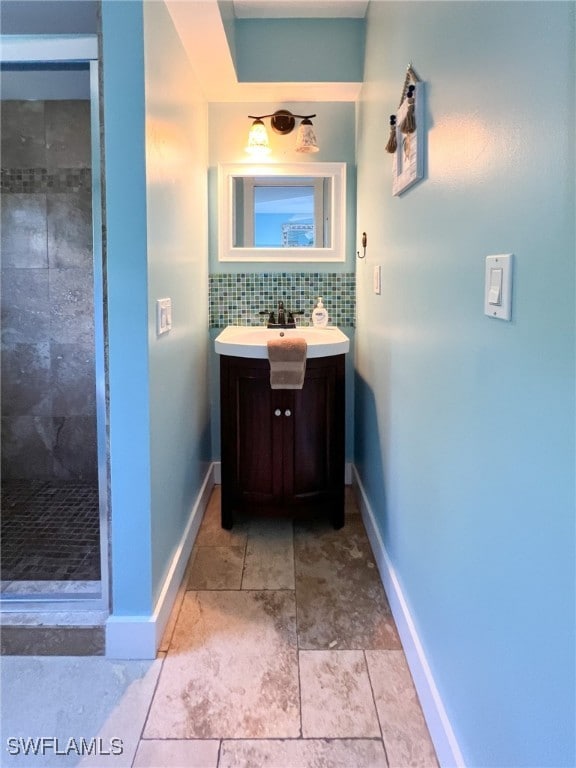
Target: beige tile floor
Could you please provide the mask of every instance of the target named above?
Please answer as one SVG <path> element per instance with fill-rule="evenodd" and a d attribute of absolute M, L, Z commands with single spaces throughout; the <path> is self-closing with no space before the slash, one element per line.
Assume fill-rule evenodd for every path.
<path fill-rule="evenodd" d="M 183 585 L 159 653 L 160 672 L 133 762 L 134 768 L 375 768 L 435 767 L 437 762 L 394 623 L 352 492 L 348 492 L 346 526 L 336 532 L 324 521 L 246 520 L 236 523 L 232 531 L 222 530 L 219 521 L 220 495 L 216 487 L 202 523 Z"/>

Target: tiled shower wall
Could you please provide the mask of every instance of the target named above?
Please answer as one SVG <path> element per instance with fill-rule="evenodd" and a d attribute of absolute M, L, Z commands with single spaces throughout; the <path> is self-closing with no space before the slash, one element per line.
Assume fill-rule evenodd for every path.
<path fill-rule="evenodd" d="M 340 327 L 355 327 L 355 273 L 328 273 L 306 272 L 276 273 L 256 273 L 210 274 L 210 328 L 220 328 L 230 325 L 256 326 L 266 324 L 266 316 L 260 316 L 258 312 L 276 310 L 279 301 L 283 301 L 286 309 L 293 311 L 302 310 L 304 314 L 296 317 L 297 325 L 307 326 L 311 324 L 310 317 L 317 298 L 321 295 L 329 314 L 329 322 Z"/>
<path fill-rule="evenodd" d="M 90 101 L 2 101 L 1 106 L 2 163 L 1 196 L 2 345 L 2 479 L 49 479 L 95 481 L 97 476 L 93 280 L 91 209 Z"/>

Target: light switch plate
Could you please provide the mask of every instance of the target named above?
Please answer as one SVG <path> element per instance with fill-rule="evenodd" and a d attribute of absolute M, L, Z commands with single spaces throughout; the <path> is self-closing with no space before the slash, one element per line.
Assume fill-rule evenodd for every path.
<path fill-rule="evenodd" d="M 487 316 L 508 321 L 511 319 L 512 283 L 512 269 L 513 253 L 487 256 L 485 262 L 484 312 Z"/>
<path fill-rule="evenodd" d="M 157 299 L 156 304 L 157 336 L 168 332 L 172 327 L 172 313 L 171 298 L 163 298 L 161 299 Z"/>

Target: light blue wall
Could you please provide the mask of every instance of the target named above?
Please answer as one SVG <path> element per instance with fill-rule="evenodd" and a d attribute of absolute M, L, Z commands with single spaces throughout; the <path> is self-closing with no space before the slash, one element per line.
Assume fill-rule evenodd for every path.
<path fill-rule="evenodd" d="M 208 393 L 208 270 L 207 247 L 207 105 L 164 3 L 144 3 L 145 37 L 148 246 L 148 323 L 150 387 L 152 584 L 156 599 L 208 470 L 211 457 Z M 156 299 L 171 297 L 173 328 L 168 334 L 156 336 Z"/>
<path fill-rule="evenodd" d="M 240 19 L 236 21 L 234 39 L 236 71 L 239 82 L 363 82 L 364 35 L 365 27 L 363 19 L 301 19 L 285 18 L 281 19 Z"/>
<path fill-rule="evenodd" d="M 251 121 L 247 116 L 269 114 L 279 109 L 286 109 L 296 114 L 318 114 L 314 121 L 320 152 L 310 154 L 295 152 L 296 132 L 283 136 L 274 133 L 270 128 L 270 121 L 266 120 L 271 149 L 268 163 L 319 162 L 347 162 L 347 220 L 346 261 L 337 263 L 313 264 L 309 271 L 322 272 L 350 272 L 354 270 L 355 252 L 355 199 L 356 195 L 355 152 L 355 104 L 350 102 L 262 102 L 258 103 L 210 103 L 209 108 L 209 155 L 210 235 L 209 244 L 211 273 L 256 271 L 261 272 L 304 272 L 308 265 L 301 263 L 267 264 L 243 263 L 218 262 L 217 247 L 217 172 L 219 163 L 250 163 L 250 157 L 245 151 Z"/>
<path fill-rule="evenodd" d="M 106 244 L 107 248 L 106 264 L 110 422 L 111 554 L 112 606 L 114 614 L 147 614 L 152 610 L 150 446 L 150 393 L 149 388 L 145 133 L 144 47 L 142 4 L 138 2 L 104 2 L 102 6 L 102 24 L 104 96 Z"/>
<path fill-rule="evenodd" d="M 356 463 L 467 767 L 575 766 L 575 756 L 574 401 L 574 252 L 574 3 L 372 2 L 368 14 L 364 87 L 359 112 L 358 155 L 358 228 L 369 233 L 368 259 L 358 264 L 356 356 Z M 383 153 L 388 118 L 398 103 L 406 66 L 410 60 L 426 83 L 428 134 L 427 176 L 401 198 L 391 197 L 391 158 Z M 483 315 L 484 261 L 486 254 L 515 253 L 513 316 L 509 324 Z M 382 295 L 372 293 L 372 270 L 382 264 Z"/>
<path fill-rule="evenodd" d="M 208 325 L 206 174 L 206 107 L 163 3 L 146 3 L 130 1 L 102 4 L 104 79 L 104 120 L 106 147 L 106 181 L 112 538 L 111 542 L 113 609 L 115 615 L 150 614 L 199 489 L 210 458 L 207 370 Z M 156 337 L 155 300 L 171 296 L 173 304 L 173 329 L 168 335 Z"/>

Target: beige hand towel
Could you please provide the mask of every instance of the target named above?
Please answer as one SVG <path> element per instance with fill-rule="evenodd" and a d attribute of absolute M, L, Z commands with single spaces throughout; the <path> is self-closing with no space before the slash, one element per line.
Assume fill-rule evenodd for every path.
<path fill-rule="evenodd" d="M 307 343 L 304 338 L 296 337 L 281 337 L 267 341 L 268 356 L 270 364 L 270 385 L 272 389 L 302 389 L 304 381 L 306 367 Z"/>

